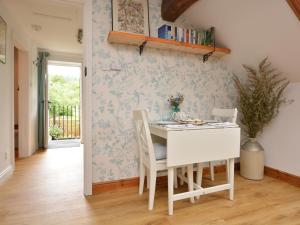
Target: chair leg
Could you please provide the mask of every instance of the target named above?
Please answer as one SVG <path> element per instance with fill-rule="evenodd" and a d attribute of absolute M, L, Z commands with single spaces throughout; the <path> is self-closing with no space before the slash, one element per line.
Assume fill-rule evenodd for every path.
<path fill-rule="evenodd" d="M 173 195 L 174 191 L 173 187 L 174 183 L 174 169 L 172 168 L 168 168 L 168 209 L 169 215 L 173 215 Z"/>
<path fill-rule="evenodd" d="M 194 190 L 193 185 L 193 164 L 189 165 L 188 165 L 187 169 L 188 179 L 188 187 L 189 191 L 193 191 Z M 191 203 L 194 203 L 194 197 L 191 197 L 190 199 Z"/>
<path fill-rule="evenodd" d="M 142 195 L 143 193 L 144 186 L 145 176 L 145 167 L 141 161 L 140 166 L 139 170 L 140 168 L 140 173 L 139 186 L 139 195 Z"/>
<path fill-rule="evenodd" d="M 182 167 L 181 170 L 181 174 L 184 178 L 186 172 L 186 168 L 184 167 Z M 182 179 L 180 179 L 180 185 L 182 186 L 184 184 L 184 180 Z"/>
<path fill-rule="evenodd" d="M 229 178 L 230 174 L 230 170 L 229 172 L 230 165 L 229 160 L 228 158 L 226 161 L 226 169 L 227 181 L 229 183 L 230 176 Z"/>
<path fill-rule="evenodd" d="M 209 162 L 210 172 L 211 180 L 214 181 L 215 180 L 214 173 L 214 167 L 213 162 Z"/>
<path fill-rule="evenodd" d="M 150 173 L 150 177 L 149 194 L 149 204 L 148 209 L 151 210 L 153 209 L 154 204 L 155 192 L 156 184 L 156 180 L 157 172 L 155 170 L 151 170 Z"/>
<path fill-rule="evenodd" d="M 148 168 L 146 168 L 146 170 L 147 176 L 146 174 L 147 178 L 147 189 L 149 189 L 150 185 L 150 172 Z"/>
<path fill-rule="evenodd" d="M 177 173 L 177 168 L 174 168 L 174 188 L 178 188 L 178 184 Z"/>
<path fill-rule="evenodd" d="M 234 159 L 229 159 L 229 182 L 231 186 L 231 187 L 229 191 L 229 199 L 232 200 L 234 199 Z"/>
<path fill-rule="evenodd" d="M 203 165 L 202 163 L 198 163 L 197 166 L 197 175 L 196 179 L 197 185 L 199 185 L 201 188 L 202 184 L 203 169 Z M 201 198 L 200 197 L 200 195 L 195 198 L 197 199 Z"/>

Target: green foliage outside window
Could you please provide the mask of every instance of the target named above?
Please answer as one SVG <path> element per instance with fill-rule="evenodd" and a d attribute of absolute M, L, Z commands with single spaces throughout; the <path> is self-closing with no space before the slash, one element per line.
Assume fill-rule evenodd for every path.
<path fill-rule="evenodd" d="M 52 116 L 54 112 L 54 105 L 55 107 L 55 115 L 57 115 L 72 116 L 74 113 L 74 109 L 72 112 L 70 106 L 78 106 L 80 102 L 80 85 L 78 77 L 72 77 L 57 75 L 53 75 L 49 77 L 49 101 L 51 102 L 50 109 L 50 115 Z M 68 110 L 67 111 L 67 106 L 69 106 Z M 64 106 L 64 109 L 61 107 Z"/>

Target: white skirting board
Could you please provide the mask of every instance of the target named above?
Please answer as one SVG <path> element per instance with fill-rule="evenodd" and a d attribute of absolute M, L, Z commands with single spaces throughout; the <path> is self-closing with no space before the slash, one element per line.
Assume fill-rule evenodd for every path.
<path fill-rule="evenodd" d="M 10 164 L 7 168 L 0 173 L 0 184 L 4 182 L 6 179 L 7 178 L 12 174 L 13 170 L 13 166 L 11 165 Z"/>

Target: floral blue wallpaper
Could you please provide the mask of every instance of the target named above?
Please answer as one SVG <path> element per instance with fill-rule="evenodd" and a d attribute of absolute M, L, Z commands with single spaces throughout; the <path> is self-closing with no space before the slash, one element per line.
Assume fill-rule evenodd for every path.
<path fill-rule="evenodd" d="M 221 59 L 211 59 L 203 64 L 201 56 L 165 50 L 146 49 L 141 57 L 138 53 L 138 49 L 132 46 L 112 45 L 107 42 L 107 36 L 111 28 L 111 0 L 93 0 L 93 85 L 92 89 L 93 115 L 93 182 L 101 182 L 138 176 L 138 151 L 132 117 L 132 110 L 139 108 L 147 108 L 150 112 L 150 120 L 166 119 L 170 114 L 170 109 L 167 100 L 168 96 L 181 92 L 186 97 L 181 110 L 187 112 L 193 116 L 204 119 L 210 118 L 210 113 L 213 107 L 234 107 L 236 96 L 232 80 L 232 73 L 228 71 Z M 157 36 L 156 31 L 159 26 L 165 23 L 160 16 L 161 0 L 150 0 L 150 12 L 151 34 Z"/>

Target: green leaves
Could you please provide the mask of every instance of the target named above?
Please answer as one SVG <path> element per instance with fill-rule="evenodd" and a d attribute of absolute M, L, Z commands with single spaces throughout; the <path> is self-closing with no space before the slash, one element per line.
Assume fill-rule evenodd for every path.
<path fill-rule="evenodd" d="M 239 103 L 240 111 L 242 114 L 241 122 L 243 125 L 249 137 L 254 138 L 261 133 L 262 133 L 265 126 L 270 123 L 270 121 L 278 115 L 280 106 L 287 101 L 284 97 L 284 92 L 289 83 L 289 81 L 285 78 L 272 67 L 271 63 L 269 63 L 266 57 L 259 65 L 257 70 L 245 65 L 243 65 L 247 73 L 247 82 L 243 85 L 237 76 L 234 76 L 235 85 L 239 94 Z"/>
<path fill-rule="evenodd" d="M 79 79 L 75 77 L 74 79 L 67 78 L 63 76 L 59 75 L 51 75 L 49 81 L 50 86 L 49 89 L 49 101 L 50 101 L 55 105 L 67 106 L 68 105 L 74 106 L 79 105 L 80 101 L 80 86 Z"/>

